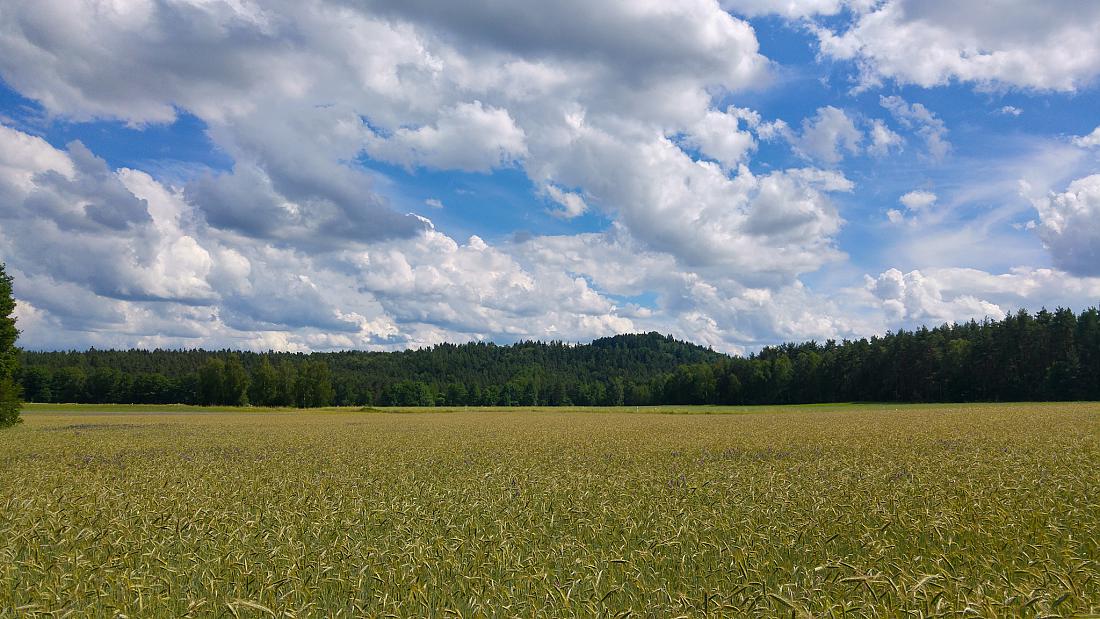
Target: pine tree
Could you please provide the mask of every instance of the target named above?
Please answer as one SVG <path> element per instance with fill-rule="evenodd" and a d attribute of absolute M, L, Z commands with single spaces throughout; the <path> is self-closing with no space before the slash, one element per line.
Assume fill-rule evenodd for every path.
<path fill-rule="evenodd" d="M 12 280 L 6 273 L 4 265 L 0 262 L 0 427 L 9 427 L 21 422 L 20 412 L 22 405 L 20 387 L 13 381 L 18 362 L 18 349 L 14 346 L 18 335 L 13 314 L 15 307 L 12 285 Z"/>

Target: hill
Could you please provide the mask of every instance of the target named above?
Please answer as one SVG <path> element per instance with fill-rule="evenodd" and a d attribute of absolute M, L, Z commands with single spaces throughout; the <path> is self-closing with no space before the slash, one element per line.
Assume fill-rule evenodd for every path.
<path fill-rule="evenodd" d="M 324 402 L 342 405 L 500 405 L 621 404 L 627 401 L 649 402 L 653 382 L 683 365 L 714 363 L 726 357 L 712 350 L 656 333 L 616 335 L 581 345 L 527 341 L 509 345 L 487 343 L 443 344 L 423 349 L 394 352 L 352 351 L 308 354 L 189 350 L 101 350 L 22 353 L 22 380 L 28 401 L 234 404 L 244 401 L 268 405 L 300 405 L 308 382 L 328 383 L 333 393 L 312 394 Z"/>
<path fill-rule="evenodd" d="M 29 402 L 252 404 L 272 406 L 377 405 L 420 406 L 441 405 L 504 406 L 519 405 L 780 404 L 859 401 L 898 402 L 1100 400 L 1100 308 L 1089 308 L 1077 314 L 1061 307 L 1055 311 L 1019 312 L 1000 319 L 898 331 L 867 339 L 783 344 L 746 357 L 732 357 L 657 333 L 619 335 L 576 346 L 559 342 L 524 342 L 502 346 L 489 343 L 447 344 L 402 352 L 242 353 L 230 351 L 142 351 L 24 352 L 19 377 Z"/>

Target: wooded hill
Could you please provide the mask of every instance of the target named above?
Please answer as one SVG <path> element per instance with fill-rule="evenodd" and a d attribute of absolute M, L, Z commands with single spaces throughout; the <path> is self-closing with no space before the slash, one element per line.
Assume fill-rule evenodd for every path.
<path fill-rule="evenodd" d="M 19 376 L 27 400 L 63 402 L 241 404 L 298 406 L 351 405 L 550 405 L 752 404 L 860 401 L 959 401 L 1100 400 L 1100 310 L 1091 308 L 1077 314 L 1067 309 L 1013 314 L 999 321 L 969 322 L 893 333 L 854 341 L 792 344 L 770 347 L 748 357 L 730 357 L 699 346 L 654 333 L 606 337 L 585 345 L 527 342 L 506 346 L 482 343 L 448 344 L 405 352 L 348 352 L 303 354 L 218 351 L 142 351 L 22 352 Z"/>
<path fill-rule="evenodd" d="M 655 333 L 606 337 L 585 345 L 570 345 L 560 342 L 523 342 L 503 347 L 492 343 L 442 344 L 429 348 L 398 352 L 348 352 L 301 354 L 190 350 L 43 352 L 23 352 L 21 379 L 27 401 L 241 404 L 300 406 L 343 405 L 596 405 L 654 401 L 650 386 L 682 365 L 715 362 L 726 357 L 711 350 Z"/>

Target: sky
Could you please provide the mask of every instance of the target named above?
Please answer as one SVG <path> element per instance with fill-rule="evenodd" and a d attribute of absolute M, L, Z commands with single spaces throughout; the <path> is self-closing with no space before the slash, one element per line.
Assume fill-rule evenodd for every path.
<path fill-rule="evenodd" d="M 618 333 L 658 331 L 736 355 L 788 341 L 858 338 L 896 330 L 1061 306 L 1079 310 L 1100 303 L 1100 5 L 1075 0 L 963 2 L 942 0 L 560 0 L 555 2 L 499 0 L 0 0 L 0 256 L 14 280 L 23 348 L 199 348 L 306 351 L 407 349 L 444 342 L 546 340 L 581 342 Z"/>

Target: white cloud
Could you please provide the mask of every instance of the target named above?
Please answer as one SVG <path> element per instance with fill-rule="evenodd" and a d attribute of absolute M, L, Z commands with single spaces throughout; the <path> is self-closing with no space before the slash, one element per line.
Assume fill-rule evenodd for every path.
<path fill-rule="evenodd" d="M 874 119 L 870 133 L 871 144 L 868 148 L 869 152 L 877 156 L 883 156 L 889 154 L 890 151 L 895 149 L 899 150 L 903 147 L 904 139 L 898 134 L 892 130 L 880 119 Z"/>
<path fill-rule="evenodd" d="M 942 119 L 937 116 L 920 103 L 910 104 L 898 96 L 881 96 L 880 101 L 881 105 L 892 113 L 895 119 L 905 127 L 914 131 L 924 140 L 929 156 L 936 161 L 942 160 L 952 148 L 946 137 L 948 131 Z"/>
<path fill-rule="evenodd" d="M 994 304 L 966 294 L 945 298 L 940 282 L 933 278 L 927 277 L 918 270 L 904 273 L 896 269 L 889 269 L 875 278 L 866 275 L 866 287 L 880 303 L 888 318 L 897 322 L 941 322 L 960 321 L 990 317 L 997 319 L 1004 318 L 1005 312 Z"/>
<path fill-rule="evenodd" d="M 748 155 L 756 148 L 756 144 L 750 132 L 742 128 L 742 123 L 751 123 L 755 119 L 748 110 L 729 107 L 725 113 L 709 109 L 690 131 L 687 137 L 688 144 L 698 149 L 706 156 L 714 159 L 727 169 L 734 169 L 746 160 Z"/>
<path fill-rule="evenodd" d="M 574 192 L 565 191 L 552 184 L 548 184 L 543 187 L 543 192 L 552 200 L 563 208 L 551 212 L 554 214 L 565 219 L 577 217 L 587 212 L 589 208 L 587 204 L 581 196 Z"/>
<path fill-rule="evenodd" d="M 1072 273 L 1089 276 L 1100 276 L 1100 173 L 1072 181 L 1066 191 L 1035 200 L 1034 204 L 1040 218 L 1038 233 L 1058 266 Z"/>
<path fill-rule="evenodd" d="M 1016 117 L 1020 116 L 1024 112 L 1021 108 L 1014 106 L 1009 105 L 1005 105 L 997 110 L 997 114 L 1012 116 Z"/>
<path fill-rule="evenodd" d="M 1074 144 L 1082 148 L 1091 148 L 1100 146 L 1100 126 L 1099 126 L 1089 134 L 1084 136 L 1074 137 L 1073 142 Z"/>
<path fill-rule="evenodd" d="M 152 215 L 140 229 L 164 239 L 147 250 L 150 266 L 170 256 L 183 274 L 150 268 L 145 281 L 130 274 L 114 280 L 149 282 L 142 294 L 158 294 L 158 305 L 100 287 L 92 291 L 114 294 L 125 318 L 112 329 L 121 341 L 151 341 L 149 327 L 162 316 L 177 327 L 158 341 L 300 348 L 405 346 L 448 339 L 546 337 L 577 339 L 642 328 L 647 308 L 619 308 L 584 277 L 526 262 L 476 237 L 459 244 L 418 217 L 395 212 L 356 161 L 364 155 L 405 166 L 482 172 L 515 165 L 570 217 L 594 209 L 614 220 L 633 246 L 681 272 L 690 265 L 736 275 L 738 281 L 693 285 L 691 294 L 712 289 L 733 307 L 739 293 L 797 286 L 796 276 L 842 257 L 832 241 L 842 222 L 827 194 L 853 188 L 840 173 L 793 169 L 754 174 L 742 165 L 753 148 L 752 111 L 711 105 L 720 95 L 765 82 L 769 63 L 760 53 L 752 28 L 707 0 L 674 3 L 570 2 L 515 6 L 479 1 L 458 6 L 424 2 L 223 4 L 186 2 L 105 7 L 89 1 L 16 4 L 0 28 L 0 74 L 21 92 L 42 102 L 48 113 L 74 119 L 117 118 L 133 124 L 168 121 L 183 110 L 203 120 L 214 143 L 234 159 L 232 171 L 198 176 L 179 191 L 136 176 L 128 182 L 144 195 Z M 44 262 L 23 265 L 34 282 L 54 277 L 72 286 L 96 279 Z M 104 226 L 126 224 L 129 211 L 94 210 Z M 43 320 L 64 332 L 65 321 L 31 299 Z M 98 274 L 114 259 L 105 253 L 83 261 Z M 694 160 L 676 141 L 682 140 L 719 164 Z M 178 215 L 152 214 L 154 203 L 172 204 Z M 41 249 L 57 248 L 62 238 L 37 236 Z M 300 303 L 278 303 L 289 289 Z M 722 331 L 700 317 L 691 324 Z M 83 63 L 57 62 L 60 57 L 86 59 Z M 114 240 L 111 256 L 126 255 Z"/>
<path fill-rule="evenodd" d="M 569 337 L 587 339 L 635 329 L 635 324 L 586 281 L 564 272 L 546 269 L 533 272 L 476 236 L 461 245 L 430 227 L 411 238 L 382 241 L 315 255 L 209 227 L 184 195 L 135 170 L 111 170 L 77 142 L 62 152 L 39 139 L 0 125 L 0 152 L 21 155 L 0 167 L 0 248 L 15 276 L 27 347 L 117 346 L 188 346 L 264 348 L 273 345 L 290 350 L 409 347 L 449 340 Z"/>
<path fill-rule="evenodd" d="M 134 193 L 133 188 L 142 186 L 147 178 L 143 173 L 126 170 L 116 173 L 78 142 L 71 143 L 67 151 L 60 151 L 41 140 L 0 125 L 0 151 L 15 152 L 25 157 L 19 167 L 0 167 L 0 232 L 6 240 L 6 255 L 13 256 L 12 262 L 26 273 L 84 285 L 100 295 L 115 298 L 175 299 L 190 301 L 211 298 L 212 292 L 203 279 L 211 268 L 211 257 L 189 236 L 180 232 L 173 209 Z"/>
<path fill-rule="evenodd" d="M 818 109 L 814 117 L 803 120 L 801 134 L 793 143 L 796 151 L 804 157 L 830 164 L 835 164 L 841 161 L 845 154 L 859 154 L 863 135 L 843 110 L 830 106 L 826 106 Z"/>
<path fill-rule="evenodd" d="M 50 113 L 73 118 L 116 117 L 135 124 L 170 120 L 178 109 L 193 113 L 210 125 L 209 135 L 235 159 L 233 172 L 200 178 L 187 186 L 187 197 L 214 227 L 248 236 L 288 243 L 309 251 L 417 234 L 423 227 L 417 219 L 393 211 L 355 162 L 362 154 L 404 166 L 484 172 L 510 165 L 520 166 L 537 186 L 571 187 L 564 214 L 577 213 L 590 195 L 606 213 L 619 213 L 643 240 L 655 236 L 644 215 L 665 207 L 661 191 L 606 190 L 601 179 L 612 174 L 625 184 L 678 186 L 684 174 L 667 175 L 639 153 L 656 153 L 668 148 L 666 136 L 693 135 L 702 151 L 732 169 L 751 147 L 751 136 L 735 129 L 738 119 L 711 106 L 716 95 L 766 82 L 769 63 L 759 52 L 753 29 L 709 0 L 663 3 L 569 1 L 519 6 L 485 1 L 453 6 L 426 1 L 378 2 L 354 6 L 340 2 L 277 2 L 263 5 L 180 2 L 142 5 L 141 11 L 99 10 L 92 0 L 72 4 L 55 1 L 18 5 L 0 28 L 0 74 L 22 92 L 41 101 Z M 588 158 L 585 174 L 573 174 L 568 159 L 586 159 L 585 149 L 603 149 L 608 158 Z M 682 227 L 705 227 L 707 220 L 683 220 Z M 87 59 L 79 65 L 55 61 L 61 57 Z M 702 188 L 723 184 L 719 170 L 715 180 Z M 696 189 L 682 184 L 679 191 L 690 195 Z"/>
<path fill-rule="evenodd" d="M 1019 267 L 1000 274 L 965 268 L 940 268 L 916 270 L 905 273 L 897 269 L 889 269 L 875 277 L 864 276 L 869 305 L 884 312 L 891 328 L 946 322 L 958 322 L 988 318 L 999 319 L 1018 309 L 1036 310 L 1042 307 L 1064 306 L 1078 308 L 1091 305 L 1100 293 L 1100 278 L 1075 276 L 1066 272 L 1052 269 Z"/>
<path fill-rule="evenodd" d="M 735 13 L 751 17 L 766 15 L 779 15 L 790 19 L 835 15 L 846 7 L 856 11 L 861 11 L 873 6 L 876 0 L 721 0 L 722 7 Z"/>
<path fill-rule="evenodd" d="M 514 252 L 524 263 L 581 274 L 610 294 L 628 296 L 649 292 L 656 295 L 655 308 L 625 306 L 622 311 L 630 314 L 636 327 L 656 330 L 705 344 L 720 350 L 739 353 L 783 341 L 850 337 L 875 330 L 878 326 L 844 311 L 833 300 L 814 293 L 797 281 L 777 287 L 755 287 L 738 283 L 732 273 L 720 268 L 684 269 L 666 254 L 646 250 L 618 226 L 608 232 L 568 236 L 536 237 L 519 244 Z"/>
<path fill-rule="evenodd" d="M 782 259 L 762 256 L 761 244 L 774 245 L 776 235 L 791 235 L 790 242 L 828 242 L 817 227 L 838 224 L 821 192 L 851 190 L 851 182 L 835 173 L 803 168 L 757 177 L 744 170 L 737 177 L 740 229 L 750 247 L 739 249 L 746 273 L 730 273 L 721 261 L 686 270 L 672 254 L 650 250 L 619 225 L 614 236 L 536 238 L 515 246 L 494 247 L 474 236 L 462 244 L 431 228 L 410 238 L 382 240 L 315 255 L 209 226 L 184 195 L 135 170 L 111 170 L 94 158 L 85 162 L 17 131 L 5 130 L 6 144 L 31 143 L 22 170 L 2 175 L 0 247 L 16 277 L 26 344 L 31 347 L 112 346 L 226 346 L 258 349 L 401 348 L 446 340 L 551 338 L 588 339 L 618 332 L 657 329 L 735 352 L 786 338 L 848 336 L 859 326 L 829 312 L 829 306 L 787 275 L 768 284 L 774 273 L 788 274 L 792 267 Z M 129 228 L 118 231 L 77 208 L 26 210 L 41 205 L 45 192 L 69 191 L 62 205 L 102 202 L 105 186 L 120 200 L 146 205 Z M 661 291 L 663 311 L 614 302 L 607 294 L 637 295 L 648 290 Z M 805 248 L 806 269 L 829 255 L 828 246 Z M 50 180 L 49 171 L 68 168 L 72 177 Z M 681 152 L 687 163 L 711 175 L 712 165 L 694 163 Z M 19 190 L 17 182 L 31 172 L 31 187 Z M 739 283 L 763 276 L 763 285 Z M 136 256 L 131 265 L 117 257 Z M 65 234 L 49 232 L 67 226 Z M 99 176 L 90 186 L 87 175 Z"/>
<path fill-rule="evenodd" d="M 821 52 L 828 57 L 856 61 L 864 88 L 886 79 L 927 87 L 944 85 L 954 81 L 974 83 L 983 88 L 1019 88 L 1073 92 L 1093 83 L 1100 72 L 1100 4 L 1070 0 L 1037 1 L 1011 0 L 995 3 L 975 2 L 961 3 L 944 0 L 888 0 L 861 14 L 847 28 L 816 27 Z"/>
<path fill-rule="evenodd" d="M 34 189 L 34 176 L 44 170 L 51 170 L 68 179 L 72 178 L 75 172 L 73 163 L 65 154 L 49 145 L 44 139 L 21 132 L 0 124 L 0 141 L 4 146 L 0 151 L 0 183 L 6 183 L 10 190 L 25 193 Z"/>
<path fill-rule="evenodd" d="M 366 151 L 373 158 L 410 167 L 423 166 L 440 169 L 455 169 L 474 172 L 488 172 L 496 168 L 510 165 L 526 156 L 525 135 L 505 109 L 484 106 L 479 100 L 444 110 L 434 126 L 422 126 L 414 129 L 400 128 L 389 137 L 371 136 L 366 143 Z"/>
<path fill-rule="evenodd" d="M 925 190 L 914 190 L 903 195 L 899 198 L 899 202 L 912 212 L 920 211 L 927 208 L 935 203 L 937 199 L 936 194 Z"/>
<path fill-rule="evenodd" d="M 578 338 L 590 338 L 634 329 L 628 318 L 619 315 L 614 304 L 589 286 L 584 279 L 573 277 L 563 271 L 547 270 L 531 272 L 506 253 L 473 235 L 462 245 L 440 232 L 430 231 L 411 242 L 392 241 L 373 246 L 365 251 L 344 253 L 337 259 L 356 273 L 355 279 L 360 289 L 371 293 L 394 320 L 401 325 L 427 324 L 451 333 L 504 336 L 512 339 L 552 337 L 555 332 Z"/>
<path fill-rule="evenodd" d="M 685 265 L 722 264 L 750 278 L 788 279 L 839 257 L 831 242 L 841 222 L 826 193 L 851 190 L 851 185 L 842 175 L 810 170 L 779 171 L 758 177 L 742 166 L 732 178 L 718 164 L 696 161 L 668 138 L 627 139 L 579 120 L 558 138 L 570 148 L 532 152 L 528 170 L 538 181 L 583 188 L 586 199 L 623 224 L 637 240 L 652 250 L 670 253 Z"/>
<path fill-rule="evenodd" d="M 657 329 L 735 352 L 786 339 L 864 335 L 885 325 L 886 281 L 864 315 L 846 301 L 806 289 L 799 277 L 845 260 L 835 241 L 843 223 L 832 194 L 853 191 L 854 184 L 838 170 L 768 167 L 749 161 L 762 142 L 788 139 L 803 156 L 828 167 L 864 150 L 879 157 L 900 149 L 907 138 L 925 143 L 933 159 L 949 152 L 944 122 L 920 104 L 884 97 L 893 125 L 822 106 L 796 129 L 748 109 L 714 104 L 766 83 L 773 73 L 750 25 L 709 1 L 503 3 L 487 0 L 448 4 L 424 0 L 220 2 L 113 2 L 12 1 L 0 23 L 0 76 L 16 90 L 41 102 L 50 118 L 116 118 L 137 127 L 193 113 L 217 148 L 233 160 L 231 170 L 200 173 L 175 187 L 137 170 L 113 169 L 80 144 L 61 150 L 20 131 L 0 127 L 0 249 L 16 273 L 26 340 L 31 346 L 235 346 L 284 349 L 397 348 L 449 340 L 547 338 L 584 339 L 622 331 Z M 453 238 L 423 217 L 396 211 L 385 197 L 387 178 L 360 165 L 367 158 L 403 166 L 414 176 L 424 168 L 486 173 L 506 166 L 523 175 L 563 219 L 594 212 L 613 222 L 606 232 L 505 242 Z M 980 310 L 944 283 L 946 275 L 924 272 L 937 283 L 912 281 L 906 316 L 936 316 Z M 730 0 L 725 7 L 746 14 L 776 13 L 792 19 L 852 10 L 859 21 L 872 14 L 869 4 L 793 0 L 768 6 L 749 0 Z M 443 195 L 425 200 L 426 207 L 441 208 Z M 628 300 L 652 292 L 656 303 Z"/>
<path fill-rule="evenodd" d="M 916 215 L 922 211 L 924 211 L 934 204 L 938 198 L 936 194 L 925 190 L 914 190 L 902 195 L 899 199 L 899 203 L 904 207 L 904 211 L 897 209 L 889 209 L 887 212 L 887 218 L 891 224 L 899 224 L 906 223 L 912 226 L 916 225 L 919 220 Z M 905 213 L 909 213 L 913 217 L 907 217 Z"/>

